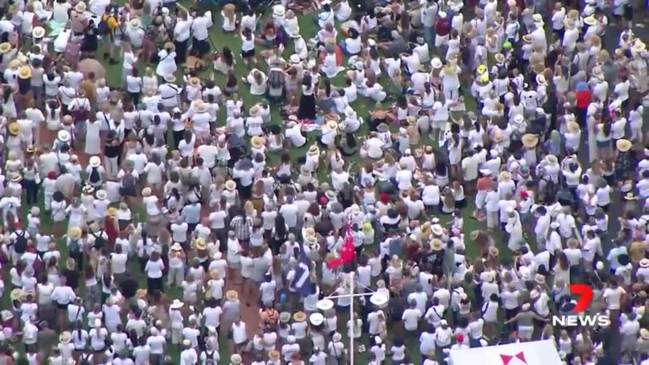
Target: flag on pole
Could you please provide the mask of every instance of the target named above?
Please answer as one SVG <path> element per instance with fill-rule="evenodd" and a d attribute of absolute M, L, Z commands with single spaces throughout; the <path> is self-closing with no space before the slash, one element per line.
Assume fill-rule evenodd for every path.
<path fill-rule="evenodd" d="M 310 260 L 307 256 L 302 246 L 300 244 L 300 251 L 298 265 L 295 271 L 295 275 L 291 284 L 292 288 L 303 297 L 308 295 L 312 293 L 312 284 L 310 277 Z"/>
<path fill-rule="evenodd" d="M 344 265 L 354 262 L 356 254 L 355 251 L 354 240 L 350 225 L 348 223 L 346 226 L 346 233 L 345 237 L 344 242 L 340 251 L 339 257 L 332 259 L 327 262 L 327 267 L 331 269 L 335 269 Z"/>

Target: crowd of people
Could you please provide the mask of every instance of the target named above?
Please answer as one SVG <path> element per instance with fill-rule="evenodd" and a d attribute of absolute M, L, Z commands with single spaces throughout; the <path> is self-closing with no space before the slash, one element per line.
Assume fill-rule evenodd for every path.
<path fill-rule="evenodd" d="M 541 0 L 295 1 L 267 4 L 197 2 L 192 8 L 168 0 L 132 0 L 121 6 L 108 0 L 72 1 L 4 1 L 0 15 L 1 141 L 3 149 L 0 178 L 1 250 L 0 364 L 229 365 L 447 364 L 450 351 L 543 339 L 553 340 L 565 365 L 649 365 L 649 143 L 644 106 L 649 103 L 648 51 L 633 20 L 646 24 L 647 9 L 631 0 L 546 2 Z M 611 318 L 600 325 L 575 327 L 558 325 L 551 318 L 573 312 L 576 299 L 571 284 L 590 284 L 595 295 L 588 311 Z"/>

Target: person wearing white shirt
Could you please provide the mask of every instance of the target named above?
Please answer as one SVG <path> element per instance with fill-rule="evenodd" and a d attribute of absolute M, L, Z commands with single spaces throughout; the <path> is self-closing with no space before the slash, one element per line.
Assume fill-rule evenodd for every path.
<path fill-rule="evenodd" d="M 300 124 L 294 121 L 290 121 L 287 125 L 285 132 L 285 138 L 291 142 L 294 147 L 302 147 L 307 141 L 306 137 L 302 133 Z"/>
<path fill-rule="evenodd" d="M 198 362 L 198 354 L 195 348 L 194 348 L 189 340 L 184 340 L 183 345 L 185 349 L 180 353 L 180 365 L 196 365 Z"/>
<path fill-rule="evenodd" d="M 198 16 L 192 20 L 191 28 L 192 38 L 192 50 L 196 51 L 200 58 L 201 57 L 206 54 L 210 51 L 210 46 L 208 41 L 209 31 L 209 27 L 212 25 L 209 16 L 209 12 Z"/>
<path fill-rule="evenodd" d="M 437 348 L 444 349 L 450 347 L 452 339 L 453 331 L 448 325 L 447 320 L 442 320 L 439 327 L 435 330 L 435 344 Z"/>
<path fill-rule="evenodd" d="M 349 31 L 349 35 L 345 39 L 342 47 L 347 56 L 351 56 L 356 55 L 360 53 L 362 49 L 362 41 L 360 35 L 356 29 L 352 28 Z"/>
<path fill-rule="evenodd" d="M 422 317 L 422 312 L 418 308 L 416 299 L 415 300 L 410 301 L 410 307 L 403 312 L 402 316 L 402 320 L 404 324 L 405 331 L 412 332 L 416 331 L 418 327 L 419 321 Z"/>
<path fill-rule="evenodd" d="M 611 311 L 620 311 L 622 301 L 626 294 L 626 292 L 623 288 L 619 286 L 616 278 L 612 278 L 608 287 L 604 291 L 602 295 L 606 303 L 607 309 Z M 613 317 L 613 314 L 610 315 Z"/>
<path fill-rule="evenodd" d="M 250 93 L 253 95 L 263 95 L 266 93 L 268 76 L 261 71 L 255 68 L 250 71 L 245 80 L 250 86 Z"/>
<path fill-rule="evenodd" d="M 174 38 L 174 42 L 176 54 L 176 64 L 183 64 L 186 59 L 186 53 L 190 36 L 191 35 L 192 23 L 191 19 L 188 19 L 186 12 L 182 11 L 177 14 L 177 18 L 176 23 L 173 30 Z"/>

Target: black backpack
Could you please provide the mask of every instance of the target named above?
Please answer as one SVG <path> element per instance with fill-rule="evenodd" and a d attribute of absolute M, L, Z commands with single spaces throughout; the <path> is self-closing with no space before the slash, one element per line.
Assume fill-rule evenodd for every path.
<path fill-rule="evenodd" d="M 97 249 L 101 249 L 101 248 L 105 247 L 106 241 L 106 240 L 103 235 L 104 232 L 103 231 L 99 231 L 97 235 L 93 234 L 92 235 L 95 239 L 94 243 L 94 247 Z"/>
<path fill-rule="evenodd" d="M 25 232 L 20 232 L 20 233 L 16 231 L 16 238 L 14 244 L 14 251 L 19 254 L 22 254 L 26 252 L 27 244 L 27 240 Z"/>

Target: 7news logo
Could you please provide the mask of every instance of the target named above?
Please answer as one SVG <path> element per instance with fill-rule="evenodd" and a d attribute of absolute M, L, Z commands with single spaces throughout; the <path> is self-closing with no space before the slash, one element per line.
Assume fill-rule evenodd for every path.
<path fill-rule="evenodd" d="M 569 287 L 571 295 L 577 296 L 577 301 L 575 306 L 572 311 L 573 314 L 562 315 L 558 316 L 552 316 L 552 325 L 555 326 L 559 325 L 563 327 L 596 327 L 594 326 L 605 327 L 610 325 L 611 321 L 609 316 L 605 314 L 586 314 L 585 311 L 590 307 L 593 297 L 593 291 L 591 286 L 586 284 L 571 284 Z"/>

